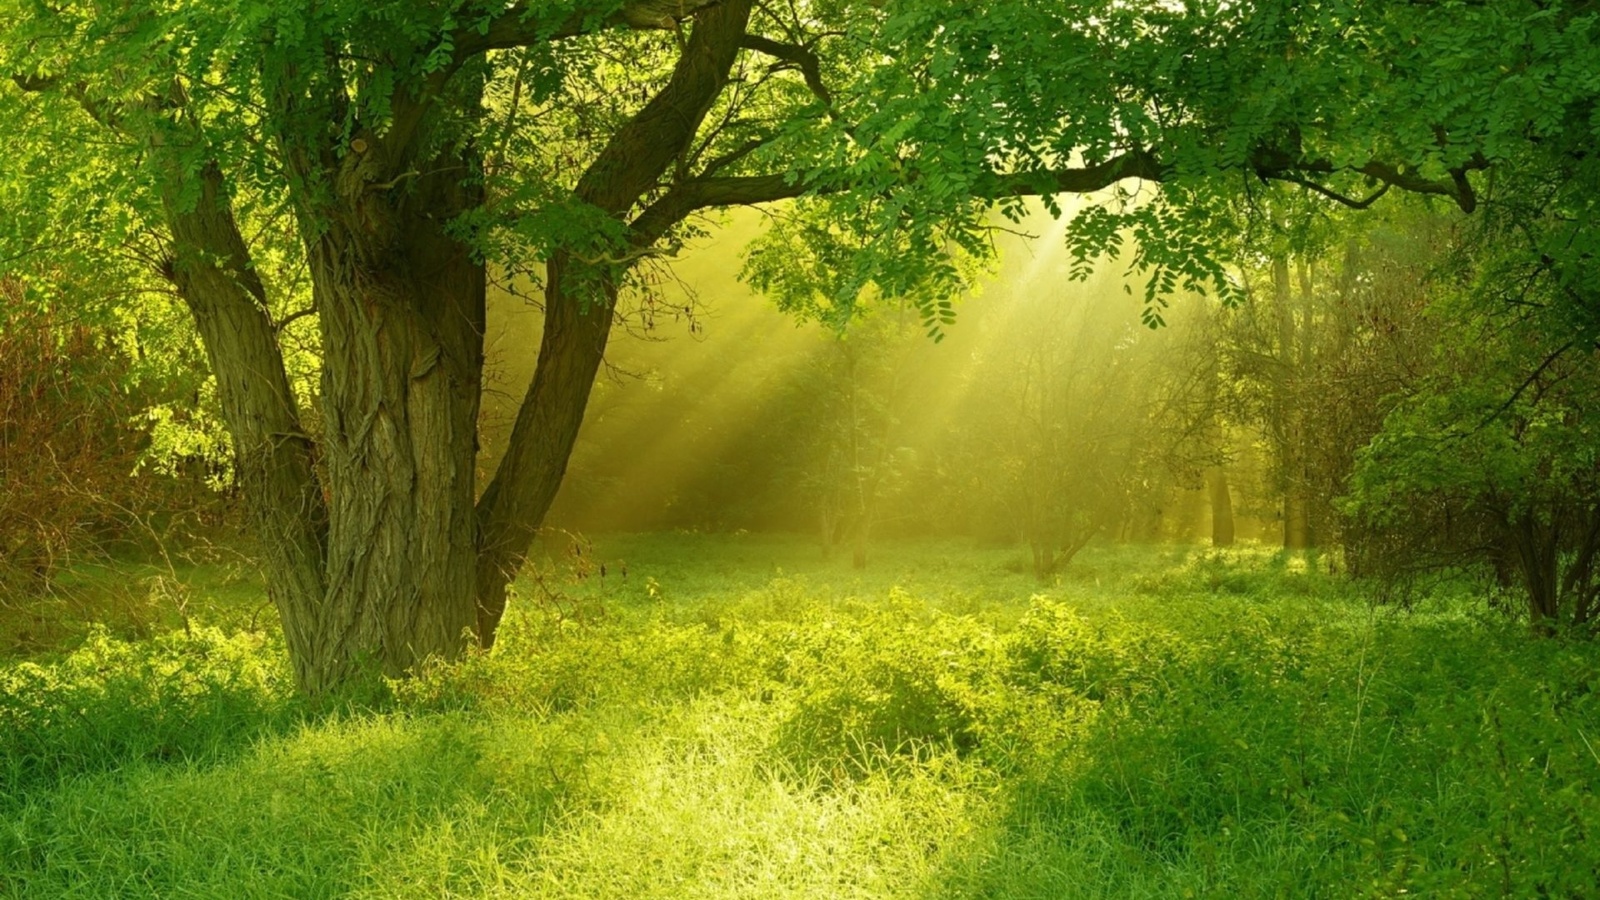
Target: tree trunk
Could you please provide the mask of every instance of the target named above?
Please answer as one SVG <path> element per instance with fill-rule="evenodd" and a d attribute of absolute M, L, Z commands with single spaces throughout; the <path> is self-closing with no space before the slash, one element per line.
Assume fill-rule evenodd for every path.
<path fill-rule="evenodd" d="M 476 434 L 482 373 L 486 286 L 484 263 L 444 229 L 455 213 L 477 205 L 479 189 L 462 178 L 477 160 L 469 157 L 438 159 L 393 202 L 378 200 L 393 219 L 375 219 L 357 197 L 349 214 L 332 223 L 309 249 L 323 345 L 324 455 L 329 496 L 329 531 L 323 611 L 309 654 L 315 692 L 371 668 L 396 677 L 431 655 L 453 659 L 467 645 L 476 626 L 475 563 L 477 543 L 474 513 Z"/>
<path fill-rule="evenodd" d="M 827 507 L 823 506 L 818 513 L 818 519 L 821 553 L 824 560 L 830 559 L 832 554 L 834 524 L 832 515 Z"/>
<path fill-rule="evenodd" d="M 190 165 L 206 142 L 199 130 L 125 128 L 121 103 L 81 102 L 90 116 L 138 141 L 156 180 L 173 242 L 167 275 L 191 310 L 214 370 L 244 494 L 300 688 L 316 695 L 368 670 L 399 676 L 427 657 L 458 655 L 474 632 L 491 643 L 504 606 L 505 590 L 561 480 L 603 351 L 621 278 L 629 266 L 690 212 L 724 199 L 687 176 L 694 137 L 725 85 L 745 35 L 753 0 L 669 5 L 671 22 L 693 10 L 695 23 L 666 87 L 616 132 L 577 185 L 574 197 L 623 223 L 621 243 L 598 239 L 580 249 L 597 259 L 580 265 L 564 250 L 549 259 L 547 327 L 538 367 L 503 465 L 476 506 L 475 476 L 486 284 L 484 264 L 450 227 L 484 205 L 482 165 L 459 118 L 481 114 L 485 72 L 476 52 L 455 57 L 445 68 L 392 85 L 388 103 L 352 102 L 345 62 L 330 41 L 324 68 L 297 65 L 266 92 L 260 126 L 284 169 L 308 260 L 322 341 L 323 470 L 302 425 L 265 292 L 238 228 L 220 167 Z M 163 119 L 188 101 L 176 84 L 169 94 L 132 102 Z M 621 13 L 628 23 L 662 23 L 648 3 Z M 387 110 L 382 129 L 364 125 L 357 107 Z M 651 202 L 630 224 L 626 218 L 648 196 Z"/>
<path fill-rule="evenodd" d="M 1292 551 L 1302 551 L 1309 548 L 1311 543 L 1309 530 L 1308 507 L 1303 490 L 1298 483 L 1291 482 L 1284 498 L 1283 515 L 1284 523 L 1283 548 Z"/>
<path fill-rule="evenodd" d="M 404 268 L 372 271 L 340 251 L 329 234 L 313 255 L 323 341 L 323 408 L 326 420 L 325 456 L 330 502 L 325 610 L 311 658 L 322 688 L 347 678 L 370 659 L 388 676 L 398 676 L 429 655 L 456 658 L 475 626 L 477 526 L 473 512 L 479 381 L 482 374 L 483 265 L 442 235 L 419 241 Z"/>
<path fill-rule="evenodd" d="M 1518 554 L 1529 603 L 1530 626 L 1536 634 L 1552 634 L 1559 621 L 1559 554 L 1553 525 L 1543 527 L 1533 513 L 1524 513 L 1512 524 L 1511 532 Z"/>
<path fill-rule="evenodd" d="M 1272 277 L 1274 292 L 1274 309 L 1278 333 L 1276 353 L 1278 370 L 1274 392 L 1274 425 L 1282 487 L 1283 546 L 1285 550 L 1298 551 L 1309 547 L 1309 518 L 1304 475 L 1303 413 L 1300 408 L 1299 383 L 1303 361 L 1291 288 L 1289 258 L 1281 254 L 1272 260 Z M 1307 290 L 1302 279 L 1302 291 Z"/>
<path fill-rule="evenodd" d="M 1042 581 L 1048 579 L 1056 570 L 1053 547 L 1038 540 L 1030 540 L 1030 547 L 1032 554 L 1034 576 Z"/>
<path fill-rule="evenodd" d="M 582 267 L 563 252 L 549 262 L 546 274 L 546 317 L 535 376 L 514 423 L 508 449 L 494 477 L 479 502 L 480 545 L 476 568 L 478 637 L 483 646 L 491 646 L 506 606 L 508 585 L 515 576 L 562 481 L 610 332 L 616 301 L 616 285 L 591 268 Z"/>
<path fill-rule="evenodd" d="M 871 519 L 864 515 L 857 522 L 853 530 L 852 541 L 852 566 L 856 569 L 865 569 L 868 562 L 868 551 L 870 536 Z"/>
<path fill-rule="evenodd" d="M 318 694 L 369 671 L 401 676 L 429 656 L 455 657 L 473 637 L 491 643 L 504 608 L 505 591 L 561 481 L 608 335 L 620 277 L 630 263 L 694 208 L 668 192 L 631 225 L 625 247 L 599 249 L 618 258 L 581 264 L 563 250 L 548 261 L 547 322 L 538 367 L 497 476 L 475 506 L 476 433 L 481 389 L 486 279 L 483 262 L 449 231 L 450 222 L 483 205 L 479 160 L 470 145 L 424 160 L 410 155 L 433 138 L 425 125 L 433 95 L 404 98 L 387 133 L 362 132 L 337 151 L 303 135 L 281 136 L 296 183 L 309 186 L 298 198 L 322 340 L 323 473 L 320 485 L 309 438 L 302 431 L 260 281 L 253 273 L 215 165 L 203 170 L 201 204 L 185 208 L 182 154 L 171 154 L 168 211 L 176 248 L 171 277 L 191 307 L 216 371 L 243 488 L 266 558 L 267 573 L 301 689 Z M 750 0 L 727 0 L 698 12 L 693 32 L 666 87 L 617 133 L 578 184 L 577 198 L 621 220 L 682 156 L 726 81 L 749 19 Z M 288 120 L 324 114 L 336 122 L 344 101 L 335 89 L 323 107 L 297 93 L 277 97 Z M 479 86 L 466 85 L 466 105 L 476 109 Z"/>
<path fill-rule="evenodd" d="M 168 274 L 191 312 L 214 373 L 234 455 L 236 479 L 255 535 L 260 543 L 269 596 L 280 613 L 291 660 L 301 689 L 311 690 L 321 683 L 314 660 L 320 629 L 327 514 L 314 469 L 312 444 L 302 425 L 267 309 L 265 289 L 251 265 L 217 166 L 208 163 L 198 174 L 199 196 L 189 207 L 175 178 L 162 198 L 175 249 Z"/>
<path fill-rule="evenodd" d="M 621 279 L 631 262 L 693 208 L 677 206 L 670 191 L 631 222 L 625 246 L 601 248 L 596 261 L 583 263 L 567 251 L 558 251 L 546 265 L 546 326 L 534 378 L 516 417 L 506 454 L 478 504 L 480 550 L 476 571 L 478 637 L 485 647 L 492 645 L 506 606 L 507 592 L 560 485 L 607 342 Z M 682 156 L 724 85 L 739 50 L 751 10 L 751 0 L 729 0 L 696 12 L 694 28 L 667 85 L 614 135 L 576 185 L 575 198 L 621 220 Z"/>
<path fill-rule="evenodd" d="M 1579 519 L 1581 538 L 1572 555 L 1562 581 L 1562 593 L 1572 608 L 1571 621 L 1576 625 L 1587 625 L 1593 617 L 1595 610 L 1596 593 L 1600 586 L 1596 584 L 1596 558 L 1600 551 L 1600 504 L 1585 510 Z"/>
<path fill-rule="evenodd" d="M 1213 466 L 1207 470 L 1206 476 L 1210 505 L 1212 529 L 1212 542 L 1214 547 L 1229 547 L 1235 543 L 1235 523 L 1230 490 L 1226 472 L 1221 466 Z"/>

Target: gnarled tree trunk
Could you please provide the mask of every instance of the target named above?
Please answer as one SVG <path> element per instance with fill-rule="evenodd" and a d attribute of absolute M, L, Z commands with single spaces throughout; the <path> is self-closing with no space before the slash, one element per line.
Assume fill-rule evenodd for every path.
<path fill-rule="evenodd" d="M 322 400 L 326 425 L 324 442 L 329 514 L 326 591 L 321 620 L 311 652 L 319 688 L 338 682 L 369 663 L 389 676 L 400 675 L 428 656 L 454 657 L 469 643 L 475 627 L 476 522 L 474 517 L 476 434 L 482 376 L 486 281 L 483 261 L 443 229 L 455 211 L 470 209 L 479 199 L 461 177 L 468 160 L 438 160 L 432 168 L 445 174 L 418 177 L 391 221 L 355 214 L 334 222 L 309 249 L 323 341 Z"/>
<path fill-rule="evenodd" d="M 426 91 L 398 106 L 383 134 L 364 131 L 334 150 L 302 135 L 280 135 L 295 179 L 322 340 L 323 439 L 320 476 L 300 420 L 261 285 L 233 217 L 219 168 L 205 168 L 200 203 L 186 206 L 181 177 L 173 177 L 167 212 L 177 250 L 170 274 L 195 316 L 215 370 L 245 496 L 265 553 L 264 565 L 301 688 L 319 694 L 368 671 L 401 676 L 427 657 L 455 658 L 476 638 L 491 645 L 504 611 L 507 585 L 520 566 L 561 481 L 609 335 L 620 282 L 632 260 L 707 199 L 690 191 L 667 191 L 627 225 L 627 245 L 606 250 L 617 258 L 586 261 L 563 249 L 547 262 L 546 327 L 535 374 L 496 476 L 479 499 L 475 482 L 486 294 L 485 263 L 448 226 L 484 203 L 479 159 L 470 144 L 425 160 L 412 155 L 426 140 L 426 109 L 436 98 Z M 748 24 L 751 0 L 729 0 L 702 9 L 668 85 L 617 132 L 577 185 L 576 198 L 622 221 L 683 155 L 726 81 Z M 337 122 L 343 97 L 308 112 L 301 94 L 282 96 L 285 122 L 321 115 Z M 167 168 L 183 172 L 180 153 Z"/>

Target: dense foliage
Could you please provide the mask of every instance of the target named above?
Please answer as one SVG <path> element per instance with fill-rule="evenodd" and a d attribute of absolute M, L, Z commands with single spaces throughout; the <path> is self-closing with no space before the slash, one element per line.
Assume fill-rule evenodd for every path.
<path fill-rule="evenodd" d="M 1600 877 L 1600 228 L 1600 4 L 1589 0 L 178 0 L 0 0 L 0 808 L 0 896 L 1590 897 Z M 699 258 L 722 293 L 739 280 L 771 301 L 756 314 L 726 316 L 682 275 Z M 587 538 L 584 523 L 663 533 Z M 490 336 L 525 305 L 522 338 Z"/>
<path fill-rule="evenodd" d="M 205 407 L 195 402 L 205 383 L 198 373 L 164 366 L 158 360 L 172 350 L 153 338 L 160 328 L 141 328 L 78 315 L 55 298 L 38 305 L 25 301 L 15 284 L 0 283 L 0 528 L 0 591 L 19 598 L 50 592 L 57 572 L 73 564 L 132 550 L 152 550 L 151 543 L 215 510 L 206 487 L 225 479 L 227 455 L 206 442 Z"/>

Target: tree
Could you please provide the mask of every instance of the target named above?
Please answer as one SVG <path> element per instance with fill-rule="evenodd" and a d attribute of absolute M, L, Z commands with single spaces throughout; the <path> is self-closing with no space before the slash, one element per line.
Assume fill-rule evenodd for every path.
<path fill-rule="evenodd" d="M 1590 4 L 1465 3 L 1442 23 L 1431 5 L 1008 3 L 697 0 L 444 1 L 6 2 L 0 63 L 13 77 L 0 117 L 18 149 L 0 164 L 13 215 L 1 254 L 95 267 L 104 250 L 155 249 L 140 277 L 166 280 L 189 310 L 205 346 L 269 583 L 301 686 L 321 692 L 371 666 L 398 675 L 426 656 L 459 654 L 469 637 L 492 644 L 512 578 L 561 480 L 621 293 L 640 257 L 670 252 L 701 210 L 800 198 L 793 224 L 773 229 L 756 252 L 755 280 L 798 312 L 845 316 L 862 290 L 934 303 L 961 282 L 960 255 L 984 256 L 984 214 L 1026 196 L 1100 190 L 1133 178 L 1165 186 L 1152 202 L 1090 209 L 1070 232 L 1084 260 L 1115 248 L 1128 230 L 1140 241 L 1133 265 L 1151 271 L 1151 321 L 1160 321 L 1158 296 L 1182 285 L 1229 284 L 1213 236 L 1231 201 L 1258 179 L 1292 183 L 1357 206 L 1362 185 L 1447 197 L 1466 210 L 1478 202 L 1471 174 L 1523 154 L 1566 161 L 1583 148 L 1562 134 L 1589 134 L 1596 64 Z M 474 470 L 489 262 L 542 272 L 546 322 L 538 364 L 497 470 L 479 492 Z M 281 342 L 303 315 L 314 315 L 320 356 L 315 385 L 298 384 Z"/>
<path fill-rule="evenodd" d="M 1114 279 L 1100 278 L 1086 286 L 1022 283 L 1004 322 L 985 324 L 1011 331 L 976 355 L 968 398 L 957 418 L 966 424 L 952 449 L 960 469 L 979 487 L 975 512 L 1005 523 L 1031 551 L 1033 574 L 1044 579 L 1056 573 L 1093 539 L 1128 520 L 1137 493 L 1164 451 L 1162 392 L 1169 386 L 1159 371 L 1174 332 L 1149 333 L 1128 310 L 1100 299 L 1117 293 Z"/>
<path fill-rule="evenodd" d="M 1348 503 L 1350 512 L 1405 549 L 1409 565 L 1490 564 L 1506 586 L 1518 581 L 1533 629 L 1543 632 L 1565 625 L 1589 625 L 1600 611 L 1600 457 L 1593 437 L 1600 425 L 1593 400 L 1600 381 L 1591 353 L 1574 352 L 1573 340 L 1550 337 L 1541 316 L 1459 306 L 1463 298 L 1446 296 L 1440 305 L 1452 313 L 1435 346 L 1433 365 L 1412 383 L 1375 438 L 1360 454 Z"/>
<path fill-rule="evenodd" d="M 865 568 L 874 527 L 880 523 L 881 508 L 902 472 L 903 457 L 910 449 L 900 445 L 897 427 L 905 400 L 903 395 L 917 336 L 907 325 L 905 309 L 882 310 L 852 325 L 847 332 L 834 334 L 804 377 L 821 395 L 811 404 L 810 435 L 799 450 L 804 460 L 801 477 L 815 500 L 825 556 L 843 539 L 849 542 L 854 567 Z"/>

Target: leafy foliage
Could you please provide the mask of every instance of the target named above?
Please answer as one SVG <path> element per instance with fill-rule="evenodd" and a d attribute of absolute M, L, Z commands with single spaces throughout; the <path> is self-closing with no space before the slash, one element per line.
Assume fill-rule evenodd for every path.
<path fill-rule="evenodd" d="M 59 298 L 27 297 L 21 284 L 0 282 L 0 424 L 0 596 L 18 600 L 48 588 L 59 569 L 81 559 L 102 558 L 120 544 L 138 546 L 152 536 L 151 520 L 166 520 L 207 506 L 206 475 L 226 470 L 225 455 L 192 442 L 194 419 L 174 411 L 200 389 L 193 374 L 166 370 L 155 358 L 163 354 L 160 325 L 127 331 L 62 309 Z M 153 407 L 162 420 L 155 428 L 146 427 L 145 416 Z M 161 477 L 141 477 L 138 470 L 148 465 L 160 470 Z"/>

